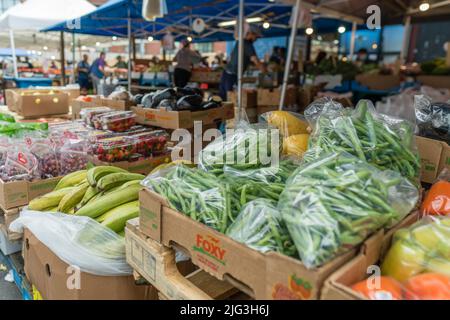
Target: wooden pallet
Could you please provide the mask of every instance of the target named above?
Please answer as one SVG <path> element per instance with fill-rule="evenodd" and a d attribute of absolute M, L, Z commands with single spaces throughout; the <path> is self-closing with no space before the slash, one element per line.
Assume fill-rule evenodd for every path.
<path fill-rule="evenodd" d="M 142 234 L 139 230 L 138 219 L 133 219 L 128 222 L 125 230 L 126 236 L 126 252 L 127 262 L 132 266 L 135 271 L 135 279 L 137 282 L 142 281 L 146 281 L 158 290 L 159 299 L 164 300 L 212 300 L 239 299 L 249 299 L 244 294 L 227 282 L 222 281 L 202 270 L 197 268 L 189 261 L 176 262 L 176 254 L 175 250 L 162 245 Z"/>

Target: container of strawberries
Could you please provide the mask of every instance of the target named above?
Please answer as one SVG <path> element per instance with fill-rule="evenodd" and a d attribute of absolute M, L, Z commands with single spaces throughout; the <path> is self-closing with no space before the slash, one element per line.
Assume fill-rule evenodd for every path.
<path fill-rule="evenodd" d="M 104 115 L 99 118 L 99 120 L 102 125 L 102 130 L 108 130 L 116 132 L 124 132 L 131 129 L 132 127 L 136 125 L 136 115 L 131 111 L 117 111 L 119 112 L 109 113 Z"/>
<path fill-rule="evenodd" d="M 86 123 L 86 125 L 94 127 L 94 117 L 104 114 L 112 112 L 113 110 L 108 107 L 98 107 L 94 108 L 86 108 L 81 110 L 80 112 L 80 116 L 82 120 Z"/>
<path fill-rule="evenodd" d="M 110 162 L 129 161 L 133 155 L 136 154 L 136 145 L 125 136 L 121 137 L 119 136 L 117 137 L 109 138 L 100 140 L 96 146 L 94 152 L 97 156 L 100 161 Z"/>
<path fill-rule="evenodd" d="M 159 155 L 165 153 L 167 150 L 167 143 L 169 139 L 168 133 L 162 130 L 156 130 L 151 132 L 146 133 L 142 133 L 131 136 L 130 138 L 135 140 L 136 152 L 142 156 L 147 157 L 155 155 Z"/>

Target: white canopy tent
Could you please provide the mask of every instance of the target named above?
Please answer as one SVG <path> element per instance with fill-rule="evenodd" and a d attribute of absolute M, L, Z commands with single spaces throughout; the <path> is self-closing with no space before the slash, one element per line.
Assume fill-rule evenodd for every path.
<path fill-rule="evenodd" d="M 0 30 L 8 30 L 10 35 L 10 43 L 13 55 L 14 71 L 14 76 L 18 78 L 17 63 L 15 53 L 14 30 L 27 31 L 37 31 L 63 21 L 77 18 L 94 10 L 96 7 L 87 1 L 83 0 L 26 0 L 25 2 L 19 3 L 0 16 Z M 77 27 L 75 21 L 72 26 Z M 63 47 L 61 52 L 64 52 Z"/>

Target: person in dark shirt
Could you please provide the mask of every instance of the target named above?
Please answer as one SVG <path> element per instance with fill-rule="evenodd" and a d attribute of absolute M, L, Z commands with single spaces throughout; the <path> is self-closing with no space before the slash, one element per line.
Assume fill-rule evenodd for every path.
<path fill-rule="evenodd" d="M 114 68 L 123 69 L 128 69 L 128 63 L 124 61 L 123 62 L 122 55 L 121 57 L 120 55 L 116 57 L 117 62 L 116 63 L 114 66 Z"/>
<path fill-rule="evenodd" d="M 181 48 L 174 57 L 173 61 L 177 63 L 174 70 L 174 83 L 176 87 L 185 87 L 188 83 L 191 77 L 192 73 L 192 67 L 201 61 L 201 55 L 196 51 L 191 49 L 191 43 L 186 39 L 181 42 Z"/>
<path fill-rule="evenodd" d="M 78 81 L 80 88 L 81 92 L 85 94 L 89 88 L 89 75 L 90 65 L 88 61 L 88 56 L 89 55 L 85 54 L 83 56 L 83 60 L 78 63 L 77 68 Z"/>
<path fill-rule="evenodd" d="M 238 74 L 238 40 L 233 49 L 228 62 L 222 74 L 220 83 L 219 94 L 222 99 L 226 100 L 228 91 L 232 91 L 237 82 Z M 254 63 L 259 69 L 264 70 L 264 65 L 260 62 L 258 58 L 253 44 L 257 39 L 261 37 L 261 33 L 258 27 L 250 25 L 248 30 L 244 38 L 243 49 L 244 53 L 243 62 L 243 71 L 245 71 L 251 63 Z"/>

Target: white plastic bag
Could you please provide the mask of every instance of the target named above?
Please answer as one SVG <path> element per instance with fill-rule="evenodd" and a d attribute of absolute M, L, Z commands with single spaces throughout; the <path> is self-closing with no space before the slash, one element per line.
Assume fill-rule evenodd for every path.
<path fill-rule="evenodd" d="M 62 260 L 68 264 L 79 267 L 82 272 L 103 276 L 119 276 L 132 274 L 132 269 L 126 261 L 125 254 L 125 244 L 123 238 L 89 217 L 68 215 L 56 213 L 51 213 L 39 212 L 23 209 L 19 218 L 12 222 L 9 229 L 14 232 L 22 233 L 24 228 L 28 229 L 45 245 Z"/>

